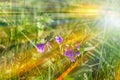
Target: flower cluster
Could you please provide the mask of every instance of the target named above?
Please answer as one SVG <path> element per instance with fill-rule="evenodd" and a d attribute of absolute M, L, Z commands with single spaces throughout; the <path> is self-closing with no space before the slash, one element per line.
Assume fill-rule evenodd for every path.
<path fill-rule="evenodd" d="M 45 52 L 45 48 L 47 45 L 48 49 L 49 52 L 52 47 L 50 44 L 50 42 L 45 43 L 47 44 L 41 43 L 36 45 L 37 51 L 41 53 L 44 53 Z M 63 38 L 59 36 L 56 36 L 55 39 L 56 41 L 59 45 L 62 44 L 63 40 Z"/>
<path fill-rule="evenodd" d="M 67 51 L 66 49 L 64 56 L 68 57 L 72 63 L 73 62 L 74 62 L 76 57 L 80 56 L 80 50 L 79 52 L 80 45 L 79 48 L 77 46 L 77 50 L 75 52 L 70 48 L 67 47 Z"/>
<path fill-rule="evenodd" d="M 72 63 L 73 62 L 75 61 L 75 57 L 76 59 L 79 55 L 80 57 L 80 45 L 77 45 L 75 51 L 70 48 L 69 49 L 69 45 L 66 45 L 66 50 L 64 54 L 64 56 L 68 57 Z M 47 45 L 48 49 L 49 52 L 52 47 L 50 44 L 50 42 L 45 43 L 47 44 L 41 43 L 36 45 L 36 47 L 38 51 L 38 52 L 43 53 L 45 52 L 45 48 Z M 62 44 L 63 40 L 64 39 L 60 36 L 56 36 L 55 39 L 55 40 L 59 45 Z"/>
<path fill-rule="evenodd" d="M 67 56 L 73 63 L 75 61 L 74 56 L 74 54 L 73 50 L 69 49 L 66 50 L 64 55 Z"/>

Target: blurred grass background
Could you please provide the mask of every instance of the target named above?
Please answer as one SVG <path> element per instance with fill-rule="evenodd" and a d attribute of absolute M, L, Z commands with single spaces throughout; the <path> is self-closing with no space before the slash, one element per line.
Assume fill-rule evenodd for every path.
<path fill-rule="evenodd" d="M 9 80 L 7 79 L 14 80 L 57 80 L 55 79 L 62 80 L 120 80 L 119 74 L 120 75 L 119 71 L 120 71 L 119 67 L 120 57 L 120 28 L 109 27 L 109 23 L 104 24 L 104 19 L 100 19 L 105 17 L 100 15 L 93 17 L 82 15 L 77 15 L 77 12 L 74 13 L 74 8 L 79 8 L 80 5 L 85 5 L 89 4 L 92 5 L 109 6 L 113 8 L 118 11 L 119 4 L 119 0 L 114 1 L 112 0 L 99 1 L 97 0 L 70 0 L 72 1 L 64 0 L 27 0 L 1 0 L 0 3 L 0 64 L 1 62 L 0 69 L 0 79 L 3 80 Z M 73 45 L 77 42 L 81 43 L 81 55 L 77 58 L 75 62 L 70 62 L 68 58 L 66 58 L 63 54 L 65 50 L 65 44 L 68 44 L 74 48 Z M 47 51 L 43 54 L 38 53 L 33 44 L 38 44 L 46 41 L 50 41 L 52 46 L 52 50 L 48 53 Z M 54 38 L 56 35 L 60 35 L 63 37 L 64 41 L 61 48 L 55 42 Z M 72 13 L 73 16 L 70 16 L 70 13 Z M 71 9 L 73 12 L 69 12 Z"/>

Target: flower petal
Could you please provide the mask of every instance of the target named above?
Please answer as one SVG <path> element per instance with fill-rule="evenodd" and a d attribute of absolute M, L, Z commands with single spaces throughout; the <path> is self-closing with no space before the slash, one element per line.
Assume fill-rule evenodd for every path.
<path fill-rule="evenodd" d="M 80 56 L 80 51 L 77 51 L 76 53 L 76 57 Z"/>
<path fill-rule="evenodd" d="M 37 44 L 36 46 L 38 51 L 39 52 L 43 53 L 45 49 L 45 46 L 42 42 L 41 44 Z"/>
<path fill-rule="evenodd" d="M 67 49 L 64 55 L 68 57 L 74 56 L 73 51 L 71 49 Z"/>
<path fill-rule="evenodd" d="M 73 62 L 75 61 L 75 58 L 73 57 L 69 57 L 70 61 Z"/>
<path fill-rule="evenodd" d="M 57 43 L 60 44 L 62 43 L 63 39 L 62 37 L 56 36 L 55 38 Z"/>
<path fill-rule="evenodd" d="M 80 50 L 80 45 L 78 45 L 76 46 L 77 50 Z"/>

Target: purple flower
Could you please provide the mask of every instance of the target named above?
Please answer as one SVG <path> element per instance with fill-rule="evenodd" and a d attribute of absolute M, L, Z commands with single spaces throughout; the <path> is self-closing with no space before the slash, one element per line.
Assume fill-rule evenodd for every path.
<path fill-rule="evenodd" d="M 71 49 L 67 49 L 67 50 L 64 55 L 68 57 L 69 57 L 69 58 L 71 61 L 72 62 L 76 61 L 75 60 L 73 51 Z"/>
<path fill-rule="evenodd" d="M 63 39 L 62 37 L 56 36 L 55 38 L 57 43 L 60 44 L 62 43 Z"/>
<path fill-rule="evenodd" d="M 67 50 L 64 55 L 68 57 L 70 57 L 74 56 L 74 54 L 72 50 L 71 49 L 67 49 Z"/>
<path fill-rule="evenodd" d="M 38 51 L 39 52 L 43 53 L 45 49 L 45 46 L 42 42 L 41 44 L 37 44 L 36 46 Z"/>
<path fill-rule="evenodd" d="M 75 61 L 75 58 L 73 57 L 69 57 L 70 61 L 73 62 Z"/>
<path fill-rule="evenodd" d="M 80 56 L 80 51 L 77 51 L 76 53 L 76 57 Z"/>

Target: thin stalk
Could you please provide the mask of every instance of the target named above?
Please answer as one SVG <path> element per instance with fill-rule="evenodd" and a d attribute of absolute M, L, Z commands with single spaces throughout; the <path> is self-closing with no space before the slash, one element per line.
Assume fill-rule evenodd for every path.
<path fill-rule="evenodd" d="M 49 62 L 48 73 L 49 73 L 48 80 L 51 80 L 51 73 L 50 64 L 50 60 Z"/>
<path fill-rule="evenodd" d="M 37 49 L 36 45 L 27 37 L 24 33 L 20 31 L 20 32 L 31 44 Z"/>

